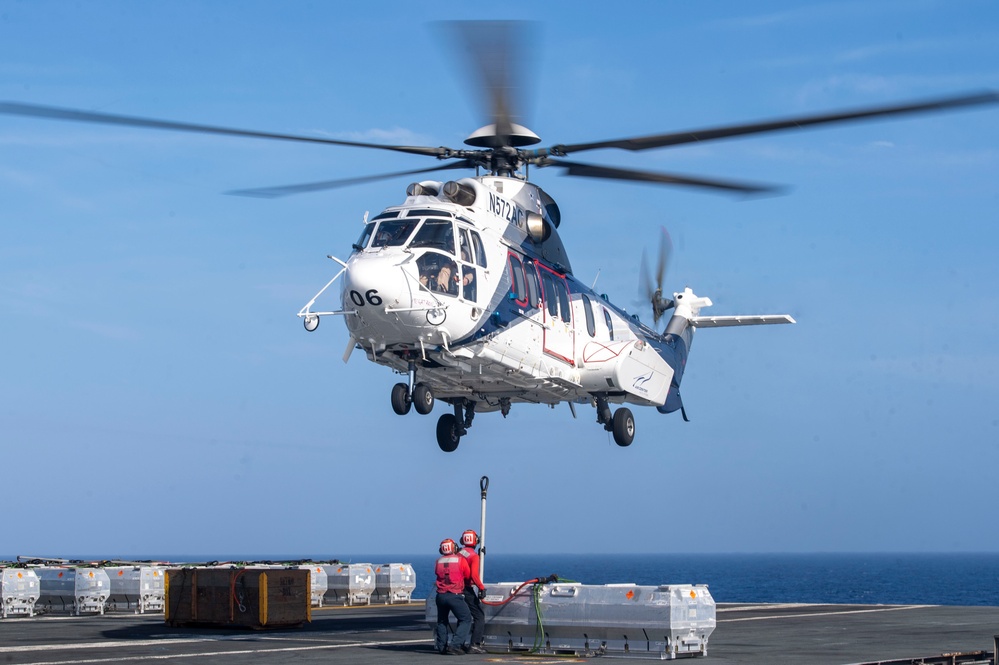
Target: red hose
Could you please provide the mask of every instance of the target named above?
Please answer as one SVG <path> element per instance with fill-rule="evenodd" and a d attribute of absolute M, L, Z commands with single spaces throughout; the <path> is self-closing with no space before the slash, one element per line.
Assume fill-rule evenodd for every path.
<path fill-rule="evenodd" d="M 539 582 L 541 578 L 535 578 L 524 582 L 517 587 L 510 596 L 503 600 L 498 602 L 491 602 L 484 600 L 479 601 L 483 604 L 491 606 L 501 606 L 506 604 L 512 600 L 525 587 Z"/>

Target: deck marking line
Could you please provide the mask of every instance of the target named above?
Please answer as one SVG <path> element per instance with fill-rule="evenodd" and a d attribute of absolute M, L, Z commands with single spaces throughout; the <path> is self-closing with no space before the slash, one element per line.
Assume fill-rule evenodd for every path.
<path fill-rule="evenodd" d="M 146 661 L 167 660 L 179 658 L 214 657 L 237 655 L 249 655 L 271 653 L 309 651 L 378 646 L 387 646 L 428 643 L 433 642 L 429 637 L 417 640 L 382 641 L 374 642 L 356 642 L 331 645 L 254 649 L 245 649 L 197 653 L 183 653 L 164 655 L 133 656 L 55 661 L 39 661 L 22 665 L 81 665 L 133 661 Z"/>
<path fill-rule="evenodd" d="M 789 615 L 780 615 L 736 618 L 726 619 L 718 619 L 717 623 L 767 620 L 780 619 L 809 618 L 814 617 L 883 612 L 918 609 L 930 607 L 935 607 L 931 605 L 913 605 L 909 606 L 893 606 L 881 608 L 810 613 L 806 613 Z"/>

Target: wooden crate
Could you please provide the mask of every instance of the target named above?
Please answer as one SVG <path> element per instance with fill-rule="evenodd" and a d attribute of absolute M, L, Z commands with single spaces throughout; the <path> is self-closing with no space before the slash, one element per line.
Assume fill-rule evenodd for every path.
<path fill-rule="evenodd" d="M 171 626 L 195 624 L 257 628 L 282 627 L 298 625 L 311 620 L 311 602 L 310 571 L 296 568 L 264 568 L 248 567 L 214 568 L 169 568 L 165 574 L 166 623 Z"/>

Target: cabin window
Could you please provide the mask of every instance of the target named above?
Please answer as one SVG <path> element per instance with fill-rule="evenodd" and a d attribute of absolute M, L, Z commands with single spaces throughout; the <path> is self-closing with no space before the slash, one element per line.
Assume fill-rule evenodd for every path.
<path fill-rule="evenodd" d="M 547 305 L 548 312 L 552 318 L 558 316 L 558 298 L 556 293 L 555 286 L 552 276 L 546 271 L 542 273 L 542 282 L 544 290 L 544 298 Z"/>
<path fill-rule="evenodd" d="M 526 304 L 524 277 L 522 264 L 518 257 L 511 255 L 509 263 L 511 280 L 511 293 L 516 301 Z"/>
<path fill-rule="evenodd" d="M 559 303 L 559 309 L 562 320 L 567 323 L 571 323 L 571 311 L 569 302 L 569 296 L 565 280 L 561 278 L 556 278 L 554 280 Z"/>
<path fill-rule="evenodd" d="M 472 252 L 474 263 L 479 266 L 485 268 L 487 267 L 486 256 L 485 252 L 479 233 L 474 230 L 470 231 L 471 236 Z"/>
<path fill-rule="evenodd" d="M 389 246 L 395 247 L 404 245 L 418 223 L 418 220 L 386 220 L 379 223 L 370 247 L 377 248 Z"/>
<path fill-rule="evenodd" d="M 540 284 L 539 286 L 537 271 L 533 264 L 528 262 L 524 266 L 527 281 L 528 303 L 532 308 L 537 308 L 540 303 Z"/>
<path fill-rule="evenodd" d="M 608 331 L 609 340 L 614 341 L 614 329 L 612 319 L 607 309 L 602 307 L 605 321 Z"/>
<path fill-rule="evenodd" d="M 414 236 L 411 247 L 429 247 L 445 251 L 452 254 L 455 250 L 453 225 L 449 220 L 427 219 Z"/>
<path fill-rule="evenodd" d="M 457 266 L 452 258 L 437 252 L 429 251 L 417 258 L 417 264 L 419 275 L 419 281 L 422 288 L 434 293 L 451 296 L 458 296 L 458 285 L 460 280 Z"/>
<path fill-rule="evenodd" d="M 595 327 L 595 319 L 592 308 L 592 303 L 587 295 L 583 294 L 582 297 L 582 303 L 587 333 L 591 338 L 595 336 L 596 332 Z"/>

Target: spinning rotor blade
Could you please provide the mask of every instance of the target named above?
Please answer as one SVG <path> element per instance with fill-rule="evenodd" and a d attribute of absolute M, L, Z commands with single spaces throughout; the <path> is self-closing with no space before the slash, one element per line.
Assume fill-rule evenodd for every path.
<path fill-rule="evenodd" d="M 672 248 L 671 239 L 666 228 L 662 227 L 657 266 L 655 276 L 650 278 L 645 250 L 643 247 L 640 270 L 640 285 L 643 295 L 652 306 L 654 324 L 658 323 L 664 313 L 673 307 L 675 303 L 670 299 L 662 298 L 662 285 Z"/>
<path fill-rule="evenodd" d="M 463 60 L 470 60 L 470 67 L 492 123 L 493 142 L 480 142 L 473 144 L 494 148 L 512 145 L 528 145 L 536 140 L 526 143 L 515 138 L 523 134 L 524 128 L 517 124 L 521 117 L 525 76 L 521 63 L 525 58 L 531 24 L 523 21 L 456 21 L 442 24 L 464 47 Z"/>
<path fill-rule="evenodd" d="M 638 151 L 650 149 L 788 129 L 799 129 L 809 126 L 903 114 L 929 112 L 999 102 L 999 92 L 989 91 L 975 94 L 929 100 L 901 105 L 884 106 L 761 122 L 621 139 L 554 146 L 547 150 L 534 151 L 535 155 L 542 156 L 550 154 L 560 156 L 586 150 L 606 148 L 618 148 L 631 151 Z"/>
<path fill-rule="evenodd" d="M 233 195 L 262 198 L 277 198 L 296 194 L 334 189 L 347 186 L 372 182 L 408 175 L 427 173 L 444 170 L 475 168 L 475 163 L 469 160 L 458 161 L 429 168 L 350 178 L 292 185 L 259 188 L 234 190 L 225 193 Z"/>
<path fill-rule="evenodd" d="M 565 168 L 566 175 L 573 176 L 613 179 L 697 187 L 749 194 L 779 193 L 783 188 L 777 186 L 679 175 L 595 165 L 559 160 L 546 159 L 537 163 L 539 167 L 555 166 Z"/>
<path fill-rule="evenodd" d="M 0 114 L 25 116 L 61 120 L 136 127 L 186 132 L 305 142 L 377 149 L 445 158 L 451 155 L 453 151 L 447 148 L 374 144 L 298 135 L 264 132 L 214 126 L 94 112 L 72 109 L 14 102 L 0 102 Z"/>

